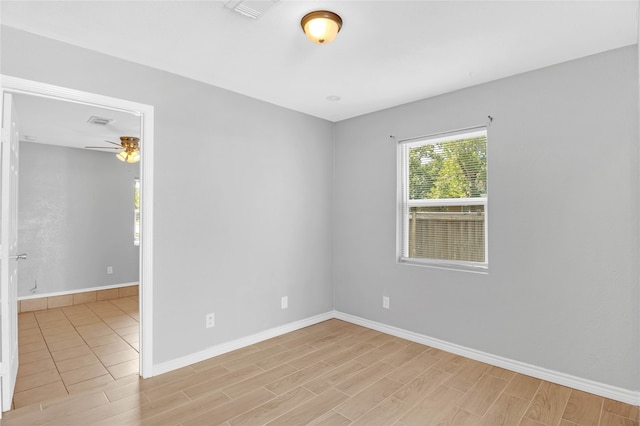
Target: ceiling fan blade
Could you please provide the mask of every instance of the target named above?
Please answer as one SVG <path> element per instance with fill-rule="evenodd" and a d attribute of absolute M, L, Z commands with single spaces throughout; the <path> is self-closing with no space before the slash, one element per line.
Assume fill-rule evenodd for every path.
<path fill-rule="evenodd" d="M 117 148 L 113 147 L 95 146 L 85 146 L 85 148 L 90 149 L 112 149 L 116 150 L 121 149 L 125 149 L 121 147 Z"/>
<path fill-rule="evenodd" d="M 112 144 L 117 145 L 121 147 L 123 146 L 119 143 L 114 142 L 106 140 L 104 141 Z"/>

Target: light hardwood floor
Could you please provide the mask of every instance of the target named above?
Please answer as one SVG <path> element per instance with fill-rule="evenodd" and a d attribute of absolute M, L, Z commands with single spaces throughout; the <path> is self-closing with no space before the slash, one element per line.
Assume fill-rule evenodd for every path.
<path fill-rule="evenodd" d="M 146 380 L 130 375 L 114 381 L 101 388 L 25 407 L 6 413 L 2 425 L 11 425 L 228 425 L 428 425 L 445 424 L 468 425 L 601 425 L 638 426 L 640 415 L 637 407 L 621 403 L 505 370 L 338 320 L 331 320 Z"/>

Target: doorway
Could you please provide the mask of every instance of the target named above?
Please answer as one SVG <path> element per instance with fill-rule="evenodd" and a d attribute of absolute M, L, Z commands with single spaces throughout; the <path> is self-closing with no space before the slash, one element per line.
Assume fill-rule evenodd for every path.
<path fill-rule="evenodd" d="M 101 108 L 107 110 L 129 113 L 139 117 L 141 146 L 140 175 L 140 243 L 139 279 L 140 345 L 139 373 L 143 378 L 152 377 L 152 273 L 153 257 L 152 253 L 153 201 L 153 107 L 128 101 L 26 80 L 1 75 L 0 81 L 3 98 L 5 93 L 12 94 L 28 95 Z M 17 316 L 13 317 L 7 314 L 11 310 L 5 309 L 5 305 L 16 304 L 18 300 L 2 300 L 2 315 L 3 327 L 8 323 L 17 323 Z M 11 344 L 10 338 L 3 333 L 2 338 L 2 347 L 4 348 Z M 2 411 L 6 411 L 10 408 L 3 404 Z M 10 377 L 2 377 L 3 381 L 13 379 Z"/>

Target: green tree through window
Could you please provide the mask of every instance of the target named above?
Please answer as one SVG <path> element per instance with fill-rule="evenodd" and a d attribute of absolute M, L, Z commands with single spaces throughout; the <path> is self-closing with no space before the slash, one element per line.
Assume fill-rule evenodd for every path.
<path fill-rule="evenodd" d="M 486 137 L 476 137 L 464 139 L 448 141 L 411 148 L 409 152 L 409 200 L 424 199 L 471 198 L 484 196 L 487 192 L 486 145 Z"/>

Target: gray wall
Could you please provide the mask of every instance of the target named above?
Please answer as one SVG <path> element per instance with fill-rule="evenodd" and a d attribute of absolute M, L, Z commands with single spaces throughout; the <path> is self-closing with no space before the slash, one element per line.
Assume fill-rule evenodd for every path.
<path fill-rule="evenodd" d="M 333 152 L 331 123 L 168 73 L 9 28 L 2 27 L 2 73 L 9 75 L 153 105 L 155 109 L 154 186 L 154 364 L 185 356 L 221 343 L 332 310 L 332 168 Z M 205 315 L 208 311 L 216 314 L 216 328 L 205 330 Z M 280 310 L 280 297 L 289 296 L 289 309 Z M 176 156 L 184 148 L 189 155 Z"/>
<path fill-rule="evenodd" d="M 523 362 L 628 389 L 640 390 L 638 247 L 638 73 L 637 46 L 632 46 L 337 123 L 335 139 L 335 306 L 336 310 Z M 487 275 L 396 264 L 396 147 L 388 135 L 404 138 L 483 124 L 490 113 L 495 119 L 488 132 L 489 202 L 489 271 Z M 382 295 L 390 296 L 391 310 L 382 310 Z"/>
<path fill-rule="evenodd" d="M 139 248 L 133 244 L 133 191 L 134 179 L 139 176 L 139 164 L 131 164 L 118 161 L 113 154 L 27 142 L 20 142 L 19 194 L 19 251 L 28 253 L 28 261 L 19 262 L 18 296 L 29 296 L 36 279 L 38 284 L 38 294 L 45 294 L 118 284 L 137 282 L 139 274 Z M 107 266 L 113 266 L 113 274 L 107 275 Z"/>
<path fill-rule="evenodd" d="M 236 338 L 337 308 L 341 311 L 524 362 L 630 389 L 640 390 L 638 292 L 638 75 L 636 47 L 618 50 L 342 122 L 336 125 L 167 73 L 8 28 L 2 28 L 2 73 L 153 105 L 155 110 L 154 364 L 166 361 Z M 496 117 L 489 134 L 490 189 L 489 274 L 482 275 L 396 264 L 396 151 L 388 136 L 406 137 L 484 123 L 488 114 Z M 175 149 L 188 143 L 192 155 L 187 160 L 174 157 Z M 216 328 L 204 330 L 204 313 L 216 312 Z M 381 310 L 381 295 L 391 296 L 391 310 Z M 289 295 L 289 310 L 280 311 L 280 296 Z"/>

